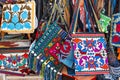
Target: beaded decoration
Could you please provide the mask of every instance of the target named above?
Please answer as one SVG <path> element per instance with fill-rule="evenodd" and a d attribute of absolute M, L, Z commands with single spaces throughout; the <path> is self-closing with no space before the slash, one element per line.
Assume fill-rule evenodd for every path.
<path fill-rule="evenodd" d="M 59 48 L 60 46 L 59 45 L 61 41 L 62 40 L 66 37 L 67 33 L 63 30 L 55 23 L 53 23 L 53 24 L 48 27 L 48 28 L 40 38 L 36 41 L 35 46 L 31 49 L 30 53 L 29 57 L 30 55 L 29 63 L 30 61 L 29 66 L 31 70 L 33 67 L 33 65 L 35 58 L 41 54 L 42 54 L 47 57 L 47 58 L 51 56 L 55 59 L 58 60 L 58 57 L 57 57 L 59 54 Z"/>
<path fill-rule="evenodd" d="M 45 80 L 50 80 L 48 79 L 52 80 L 56 80 L 56 75 L 61 75 L 61 73 L 59 71 L 60 68 L 61 70 L 62 66 L 61 64 L 57 64 L 57 66 L 52 60 L 51 58 L 51 60 L 46 58 L 44 57 L 46 56 L 41 56 L 36 58 L 41 61 L 39 61 L 39 63 L 40 65 L 36 66 L 41 68 L 39 69 L 40 71 L 39 70 L 40 74 L 41 77 L 44 77 Z"/>
<path fill-rule="evenodd" d="M 35 2 L 33 1 L 31 1 L 29 2 L 17 4 L 4 4 L 3 6 L 2 21 L 1 30 L 8 33 L 32 33 L 34 32 L 35 22 L 35 17 L 32 16 L 35 16 Z"/>

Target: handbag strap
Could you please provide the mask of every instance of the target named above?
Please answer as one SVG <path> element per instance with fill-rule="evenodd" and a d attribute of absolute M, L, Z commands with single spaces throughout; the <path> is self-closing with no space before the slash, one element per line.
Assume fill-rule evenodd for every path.
<path fill-rule="evenodd" d="M 102 28 L 100 24 L 97 16 L 93 7 L 91 0 L 88 0 L 89 3 L 91 8 L 96 22 L 98 27 L 99 31 L 102 32 Z"/>
<path fill-rule="evenodd" d="M 80 7 L 78 5 L 80 5 L 80 2 L 77 2 L 75 5 L 76 6 L 76 8 L 75 7 L 74 14 L 73 14 L 72 22 L 71 22 L 71 27 L 70 27 L 71 29 L 70 29 L 72 33 L 75 33 L 77 28 L 77 19 L 78 19 L 79 11 L 80 11 Z M 91 16 L 94 16 L 91 12 L 90 9 L 88 9 L 89 7 L 88 7 L 89 6 L 86 1 L 89 1 L 87 0 L 85 1 L 85 6 L 88 12 L 88 16 L 89 16 L 90 22 L 92 26 L 93 32 L 97 32 L 95 31 L 94 23 L 93 20 Z M 97 17 L 97 16 L 96 17 Z M 89 28 L 90 29 L 90 28 Z M 89 31 L 90 31 L 90 30 Z"/>
<path fill-rule="evenodd" d="M 92 17 L 94 15 L 91 13 L 91 9 L 90 11 L 89 6 L 86 1 L 88 0 L 84 0 L 85 7 L 86 11 L 86 13 L 87 13 L 89 14 L 85 16 L 89 18 L 85 19 L 88 21 L 87 25 L 88 24 L 89 33 L 90 32 L 92 32 L 90 28 L 90 23 L 91 25 L 92 30 L 93 28 L 93 32 L 96 32 L 94 25 L 94 21 Z M 90 21 L 91 22 L 89 22 L 89 21 Z"/>
<path fill-rule="evenodd" d="M 62 8 L 59 6 L 60 4 L 58 5 L 56 1 L 54 2 L 53 9 L 52 9 L 52 12 L 48 22 L 48 25 L 50 25 L 50 24 L 52 21 L 55 21 L 57 23 L 59 19 L 61 19 L 61 21 L 65 23 L 65 29 L 68 32 L 68 27 L 67 27 L 67 24 L 64 18 L 63 18 L 61 10 Z M 55 16 L 57 15 L 55 13 L 58 12 L 58 15 L 56 20 L 54 18 L 56 18 Z M 62 1 L 60 0 L 59 2 Z M 54 15 L 54 16 L 53 16 Z M 54 17 L 54 18 L 53 17 Z M 53 19 L 52 18 L 53 18 Z"/>
<path fill-rule="evenodd" d="M 73 14 L 72 20 L 70 26 L 69 33 L 75 33 L 76 32 L 77 22 L 78 14 L 80 9 L 79 8 L 79 3 L 80 5 L 79 1 L 81 0 L 77 0 L 75 4 L 75 8 Z"/>

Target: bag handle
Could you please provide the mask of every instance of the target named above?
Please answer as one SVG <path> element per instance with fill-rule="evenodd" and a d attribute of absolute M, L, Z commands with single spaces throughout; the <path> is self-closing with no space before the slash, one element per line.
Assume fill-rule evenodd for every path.
<path fill-rule="evenodd" d="M 89 8 L 89 6 L 86 1 L 88 0 L 86 0 L 84 1 L 86 12 L 88 12 L 88 19 L 86 20 L 90 20 L 91 26 L 91 27 L 93 30 L 93 32 L 96 32 L 94 25 L 94 22 L 91 16 L 92 16 L 91 12 Z M 91 32 L 89 25 L 89 22 L 88 24 L 89 32 Z"/>
<path fill-rule="evenodd" d="M 80 8 L 79 4 L 80 6 L 80 1 L 76 3 L 75 6 L 76 6 L 73 16 L 71 25 L 70 29 L 71 28 L 70 30 L 73 30 L 70 32 L 75 33 L 77 28 L 77 23 L 78 17 L 80 13 Z M 92 20 L 90 15 L 89 13 L 90 23 L 91 21 L 93 31 L 95 32 L 95 27 L 94 29 L 93 21 L 90 20 Z M 86 30 L 85 25 L 84 28 L 85 29 L 84 32 Z M 85 6 L 85 7 L 89 8 L 86 6 Z M 89 9 L 88 12 L 90 12 Z M 85 3 L 84 2 L 84 4 L 85 4 Z"/>
<path fill-rule="evenodd" d="M 80 5 L 79 1 L 81 0 L 77 0 L 75 4 L 75 8 L 73 14 L 72 20 L 70 26 L 69 33 L 75 33 L 76 32 L 76 28 L 77 26 L 76 25 L 77 21 L 76 21 L 78 17 L 79 7 L 79 3 Z"/>
<path fill-rule="evenodd" d="M 57 0 L 55 0 L 52 11 L 50 18 L 49 19 L 48 24 L 49 26 L 52 21 L 53 16 L 56 12 L 57 10 L 59 14 L 60 15 L 58 15 L 56 20 L 54 21 L 57 22 L 60 18 L 61 20 L 61 21 L 65 23 L 65 28 L 68 33 L 68 29 L 65 19 L 63 17 L 61 12 L 60 9 L 63 9 L 59 6 L 58 6 L 57 2 L 55 1 Z M 56 16 L 56 15 L 55 14 L 55 16 Z"/>
<path fill-rule="evenodd" d="M 99 31 L 102 32 L 102 28 L 99 22 L 98 18 L 92 5 L 92 4 L 91 0 L 88 0 L 89 3 L 91 8 L 96 22 L 98 27 Z"/>

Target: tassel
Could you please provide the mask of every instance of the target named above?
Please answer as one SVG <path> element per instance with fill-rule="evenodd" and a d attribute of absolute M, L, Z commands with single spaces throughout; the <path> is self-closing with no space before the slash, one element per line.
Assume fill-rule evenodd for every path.
<path fill-rule="evenodd" d="M 40 74 L 40 77 L 44 78 L 44 74 L 45 68 L 45 64 L 43 62 L 42 67 Z"/>
<path fill-rule="evenodd" d="M 53 72 L 54 68 L 53 65 L 50 69 L 50 80 L 53 80 L 54 79 L 54 75 Z"/>
<path fill-rule="evenodd" d="M 50 68 L 52 64 L 51 60 L 46 66 L 44 74 L 45 74 L 45 78 L 44 76 L 45 80 L 50 80 Z"/>
<path fill-rule="evenodd" d="M 36 63 L 36 70 L 37 74 L 40 74 L 40 71 L 42 66 L 42 62 L 40 60 L 42 59 L 37 58 Z"/>
<path fill-rule="evenodd" d="M 58 80 L 62 80 L 62 75 L 58 74 L 59 75 Z"/>
<path fill-rule="evenodd" d="M 44 77 L 45 69 L 46 65 L 51 61 L 47 60 L 42 64 L 41 75 L 41 77 Z"/>
<path fill-rule="evenodd" d="M 117 59 L 120 60 L 120 48 L 117 48 L 117 51 L 118 55 Z"/>
<path fill-rule="evenodd" d="M 29 62 L 29 68 L 32 69 L 33 68 L 33 64 L 34 58 L 33 59 L 34 55 L 35 54 L 29 54 L 29 60 L 28 58 Z"/>

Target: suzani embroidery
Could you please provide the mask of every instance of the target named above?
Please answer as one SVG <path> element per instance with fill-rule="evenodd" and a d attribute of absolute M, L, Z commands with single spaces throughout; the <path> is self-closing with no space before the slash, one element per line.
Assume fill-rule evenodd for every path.
<path fill-rule="evenodd" d="M 86 37 L 83 37 L 79 38 L 74 38 L 72 39 L 73 43 L 74 50 L 75 64 L 75 69 L 76 75 L 78 75 L 82 73 L 83 72 L 83 74 L 87 74 L 85 73 L 84 72 L 88 72 L 88 74 L 92 74 L 90 73 L 97 71 L 99 75 L 100 70 L 102 73 L 102 71 L 106 71 L 109 70 L 108 65 L 107 53 L 106 48 L 106 43 L 104 38 L 102 37 L 90 38 L 92 37 L 84 38 Z"/>
<path fill-rule="evenodd" d="M 28 65 L 27 61 L 28 57 L 28 53 L 17 53 L 19 54 L 13 53 L 14 54 L 10 53 L 8 54 L 0 54 L 0 69 L 16 70 L 21 69 L 28 67 L 27 65 Z"/>
<path fill-rule="evenodd" d="M 120 14 L 118 13 L 116 14 L 114 14 L 113 17 L 112 22 L 112 26 L 111 37 L 111 41 L 112 45 L 116 47 L 120 47 Z"/>
<path fill-rule="evenodd" d="M 3 7 L 3 12 L 2 17 L 3 15 L 2 21 L 1 30 L 9 33 L 18 33 L 16 32 L 21 33 L 32 33 L 34 31 L 35 23 L 35 18 L 32 16 L 35 16 L 35 5 L 34 1 L 29 2 L 20 4 L 4 4 Z"/>

